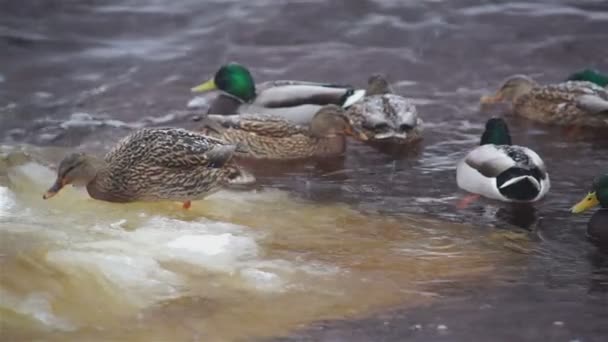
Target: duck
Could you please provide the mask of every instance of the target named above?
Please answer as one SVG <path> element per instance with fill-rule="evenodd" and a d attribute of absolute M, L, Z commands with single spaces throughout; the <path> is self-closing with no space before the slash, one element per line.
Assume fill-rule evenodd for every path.
<path fill-rule="evenodd" d="M 261 114 L 279 116 L 298 124 L 309 124 L 311 119 L 322 106 L 329 104 L 335 104 L 346 108 L 361 99 L 365 94 L 365 90 L 343 85 L 321 83 L 291 80 L 277 80 L 256 84 L 252 75 L 248 68 L 241 64 L 232 62 L 221 66 L 211 79 L 191 89 L 192 92 L 199 93 L 217 90 L 221 92 L 212 103 L 207 114 L 231 115 L 236 114 Z"/>
<path fill-rule="evenodd" d="M 600 245 L 608 247 L 608 172 L 596 178 L 593 182 L 590 190 L 587 195 L 570 209 L 572 213 L 579 214 L 599 205 L 600 209 L 593 214 L 587 225 L 587 235 L 592 241 L 600 244 Z"/>
<path fill-rule="evenodd" d="M 586 81 L 569 81 L 561 83 L 548 85 L 540 85 L 530 77 L 523 75 L 515 75 L 506 79 L 501 87 L 494 95 L 482 97 L 480 102 L 485 105 L 501 102 L 511 102 L 514 114 L 542 123 L 566 126 L 602 128 L 608 128 L 608 89 L 601 87 L 594 83 Z"/>
<path fill-rule="evenodd" d="M 391 88 L 385 76 L 381 74 L 374 74 L 369 77 L 367 86 L 364 98 L 350 106 L 346 111 L 348 117 L 354 124 L 357 130 L 364 133 L 367 137 L 369 142 L 376 143 L 393 143 L 402 145 L 419 141 L 422 139 L 423 123 L 419 117 L 415 105 L 410 101 L 402 96 L 395 94 Z"/>
<path fill-rule="evenodd" d="M 597 70 L 586 68 L 588 69 L 583 69 L 571 74 L 565 81 L 586 81 L 594 83 L 601 87 L 608 87 L 608 74 L 604 74 Z"/>
<path fill-rule="evenodd" d="M 345 136 L 350 135 L 362 140 L 366 139 L 365 135 L 355 132 L 343 109 L 336 105 L 326 105 L 316 112 L 309 125 L 299 125 L 280 117 L 262 114 L 228 115 L 208 115 L 203 122 L 199 131 L 206 135 L 224 140 L 229 143 L 244 146 L 244 152 L 236 152 L 237 157 L 248 159 L 285 160 L 338 156 L 344 153 L 346 145 Z"/>
<path fill-rule="evenodd" d="M 189 209 L 191 201 L 202 199 L 229 184 L 250 184 L 256 179 L 246 171 L 239 168 L 232 159 L 235 152 L 242 148 L 224 141 L 198 133 L 176 128 L 145 128 L 136 131 L 123 138 L 102 158 L 80 152 L 67 155 L 59 164 L 56 180 L 43 196 L 44 200 L 54 196 L 67 185 L 84 186 L 91 198 L 103 201 L 121 203 L 140 201 L 178 201 L 183 203 L 184 209 Z"/>
<path fill-rule="evenodd" d="M 468 192 L 504 202 L 529 203 L 538 201 L 546 195 L 550 188 L 550 179 L 545 164 L 538 154 L 529 148 L 512 144 L 508 126 L 502 118 L 492 118 L 486 122 L 484 133 L 481 138 L 480 145 L 469 152 L 457 165 L 457 183 L 460 188 Z"/>

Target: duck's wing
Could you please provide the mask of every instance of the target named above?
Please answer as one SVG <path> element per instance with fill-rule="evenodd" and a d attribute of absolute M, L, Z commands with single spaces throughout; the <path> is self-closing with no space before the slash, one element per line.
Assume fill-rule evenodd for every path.
<path fill-rule="evenodd" d="M 500 146 L 489 144 L 483 145 L 476 148 L 468 154 L 464 160 L 467 165 L 476 170 L 484 176 L 490 178 L 495 178 L 503 172 L 516 165 L 516 163 Z"/>
<path fill-rule="evenodd" d="M 226 129 L 231 128 L 244 132 L 253 133 L 257 135 L 278 138 L 292 136 L 298 134 L 306 134 L 308 128 L 303 126 L 297 125 L 280 117 L 265 115 L 245 114 L 243 115 L 234 115 L 226 116 L 210 115 L 207 119 L 213 122 L 212 127 L 206 126 L 220 134 Z"/>
<path fill-rule="evenodd" d="M 128 167 L 137 164 L 168 168 L 189 168 L 205 166 L 215 168 L 221 167 L 230 160 L 237 147 L 219 139 L 206 136 L 202 134 L 181 129 L 171 128 L 152 128 L 139 130 L 124 139 L 106 155 L 105 160 L 113 166 Z"/>
<path fill-rule="evenodd" d="M 281 108 L 294 107 L 304 105 L 317 105 L 321 106 L 329 104 L 333 104 L 347 107 L 361 98 L 365 95 L 365 91 L 360 89 L 356 89 L 350 86 L 296 81 L 274 81 L 261 84 L 257 88 L 258 93 L 253 105 L 269 108 Z"/>
<path fill-rule="evenodd" d="M 346 84 L 335 84 L 319 82 L 315 82 L 292 80 L 275 80 L 273 81 L 269 81 L 256 84 L 256 90 L 259 92 L 263 92 L 271 88 L 287 86 L 311 86 L 331 88 L 335 88 L 350 89 L 354 87 Z"/>
<path fill-rule="evenodd" d="M 546 178 L 547 174 L 546 166 L 544 162 L 541 158 L 536 152 L 529 148 L 522 146 L 512 145 L 514 146 L 501 146 L 507 150 L 507 154 L 515 162 L 517 167 L 523 168 L 528 170 L 537 169 L 540 173 L 542 179 Z"/>
<path fill-rule="evenodd" d="M 608 100 L 596 95 L 591 95 L 588 94 L 579 96 L 576 100 L 576 105 L 580 108 L 588 112 L 595 114 L 600 114 L 600 113 L 608 115 Z"/>

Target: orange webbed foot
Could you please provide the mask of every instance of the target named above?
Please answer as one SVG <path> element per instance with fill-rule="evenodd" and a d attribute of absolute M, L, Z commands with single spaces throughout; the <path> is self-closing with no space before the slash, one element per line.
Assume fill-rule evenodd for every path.
<path fill-rule="evenodd" d="M 469 194 L 460 199 L 456 205 L 457 209 L 465 209 L 480 198 L 481 196 L 477 194 Z"/>

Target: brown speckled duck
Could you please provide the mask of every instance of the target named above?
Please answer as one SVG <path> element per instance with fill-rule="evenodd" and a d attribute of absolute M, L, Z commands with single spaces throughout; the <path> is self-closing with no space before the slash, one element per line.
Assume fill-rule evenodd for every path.
<path fill-rule="evenodd" d="M 85 186 L 90 196 L 95 199 L 111 202 L 156 201 L 162 200 L 181 201 L 186 209 L 190 207 L 190 201 L 202 199 L 229 183 L 248 183 L 253 181 L 253 177 L 237 167 L 232 158 L 237 149 L 235 145 L 202 134 L 174 128 L 149 128 L 139 130 L 124 138 L 102 159 L 82 153 L 74 153 L 64 158 L 59 166 L 56 181 L 43 196 L 44 200 L 54 196 L 66 185 Z"/>
<path fill-rule="evenodd" d="M 201 129 L 204 134 L 216 137 L 245 148 L 246 152 L 236 152 L 237 156 L 252 159 L 279 160 L 289 160 L 316 157 L 329 157 L 343 154 L 346 145 L 345 140 L 345 135 L 355 136 L 363 140 L 367 138 L 363 135 L 359 135 L 353 131 L 351 124 L 341 108 L 335 105 L 328 105 L 320 109 L 312 119 L 310 125 L 299 125 L 280 117 L 268 115 L 256 115 L 248 114 L 227 116 L 223 115 L 209 115 L 205 120 Z"/>
<path fill-rule="evenodd" d="M 506 101 L 511 103 L 515 114 L 543 123 L 571 126 L 592 127 L 608 127 L 608 89 L 599 86 L 591 82 L 583 81 L 570 81 L 557 84 L 542 86 L 526 75 L 515 75 L 506 79 L 501 88 L 493 96 L 485 96 L 481 98 L 481 104 L 489 104 Z"/>

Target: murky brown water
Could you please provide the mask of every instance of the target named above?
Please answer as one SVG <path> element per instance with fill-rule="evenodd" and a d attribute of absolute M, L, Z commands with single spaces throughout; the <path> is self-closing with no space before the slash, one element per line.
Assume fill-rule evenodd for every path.
<path fill-rule="evenodd" d="M 110 5 L 94 1 L 0 2 L 0 123 L 2 138 L 0 169 L 0 310 L 3 340 L 204 340 L 226 340 L 293 335 L 296 340 L 348 340 L 348 332 L 357 331 L 358 340 L 399 340 L 402 336 L 423 340 L 534 340 L 546 332 L 565 340 L 602 340 L 605 331 L 608 258 L 584 239 L 586 216 L 571 217 L 566 209 L 585 192 L 590 179 L 608 167 L 608 135 L 601 131 L 573 137 L 560 129 L 508 118 L 515 142 L 532 147 L 543 156 L 551 174 L 553 191 L 532 210 L 483 201 L 464 211 L 456 210 L 455 162 L 477 142 L 486 118 L 502 112 L 480 113 L 477 100 L 510 73 L 528 73 L 545 82 L 558 81 L 574 70 L 590 66 L 608 71 L 608 4 L 604 1 L 538 1 L 534 2 L 432 1 L 151 1 L 121 0 Z M 101 152 L 132 128 L 150 125 L 192 126 L 188 112 L 166 113 L 183 109 L 190 99 L 189 88 L 212 73 L 220 63 L 232 60 L 248 64 L 259 81 L 288 78 L 362 84 L 371 72 L 387 72 L 398 91 L 414 99 L 426 124 L 425 142 L 407 151 L 387 151 L 353 143 L 343 161 L 257 167 L 261 182 L 256 190 L 222 192 L 184 212 L 174 204 L 115 205 L 93 201 L 73 190 L 45 203 L 39 197 L 54 175 L 47 167 L 72 147 Z M 394 326 L 405 330 L 376 329 L 376 319 Z M 323 334 L 307 326 L 324 319 Z M 410 325 L 421 324 L 421 333 L 412 336 Z M 496 309 L 475 313 L 489 303 Z M 357 318 L 352 324 L 332 320 Z M 434 328 L 445 323 L 447 331 Z"/>

